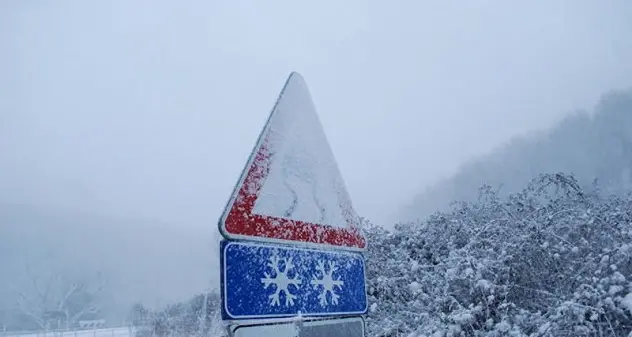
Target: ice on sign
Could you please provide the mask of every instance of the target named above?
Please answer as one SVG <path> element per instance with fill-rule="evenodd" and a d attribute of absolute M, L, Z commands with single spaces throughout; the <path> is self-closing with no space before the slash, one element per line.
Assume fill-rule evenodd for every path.
<path fill-rule="evenodd" d="M 253 213 L 337 227 L 349 227 L 350 218 L 350 201 L 332 152 L 307 90 L 302 81 L 294 79 L 286 88 L 281 97 L 270 120 L 265 145 L 269 154 L 269 172 L 261 187 Z"/>
<path fill-rule="evenodd" d="M 306 316 L 319 316 L 363 314 L 367 311 L 367 300 L 365 288 L 365 269 L 362 254 L 355 252 L 317 250 L 278 246 L 256 243 L 221 241 L 223 296 L 224 300 L 223 315 L 225 319 L 242 319 L 295 316 L 300 313 Z"/>
<path fill-rule="evenodd" d="M 365 241 L 360 232 L 358 218 L 353 209 L 351 201 L 306 85 L 300 74 L 294 73 L 288 79 L 264 128 L 246 167 L 220 222 L 221 229 L 227 238 L 257 237 L 264 241 L 291 241 L 361 249 L 365 248 Z"/>

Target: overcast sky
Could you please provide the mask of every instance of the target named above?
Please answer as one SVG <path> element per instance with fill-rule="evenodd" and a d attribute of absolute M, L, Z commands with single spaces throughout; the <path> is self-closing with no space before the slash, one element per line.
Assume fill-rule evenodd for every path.
<path fill-rule="evenodd" d="M 574 108 L 590 108 L 605 90 L 632 86 L 632 4 L 629 0 L 593 1 L 576 0 L 502 1 L 361 1 L 357 0 L 285 1 L 148 1 L 0 1 L 0 202 L 27 203 L 62 209 L 160 220 L 186 228 L 213 228 L 286 77 L 293 69 L 301 73 L 307 82 L 358 213 L 381 223 L 425 186 L 451 174 L 461 162 L 491 149 L 514 135 L 549 126 Z"/>

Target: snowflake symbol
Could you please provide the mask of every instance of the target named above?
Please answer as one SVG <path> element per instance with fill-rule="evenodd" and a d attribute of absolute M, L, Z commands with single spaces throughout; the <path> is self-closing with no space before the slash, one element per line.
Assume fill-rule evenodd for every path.
<path fill-rule="evenodd" d="M 333 273 L 338 269 L 335 265 L 335 262 L 331 261 L 329 263 L 329 272 L 327 273 L 325 269 L 325 264 L 323 260 L 319 260 L 316 269 L 322 273 L 322 278 L 318 279 L 315 276 L 311 283 L 315 289 L 319 288 L 321 285 L 323 288 L 321 293 L 318 297 L 320 301 L 321 306 L 325 306 L 328 305 L 326 296 L 329 292 L 331 295 L 331 304 L 337 305 L 339 297 L 334 291 L 334 287 L 341 289 L 344 282 L 339 279 L 333 280 Z"/>
<path fill-rule="evenodd" d="M 288 288 L 291 284 L 298 288 L 302 281 L 298 279 L 298 274 L 291 278 L 288 277 L 288 272 L 294 268 L 291 257 L 286 259 L 280 259 L 275 255 L 270 258 L 267 266 L 273 269 L 275 273 L 275 278 L 271 277 L 268 273 L 264 273 L 265 277 L 260 280 L 264 285 L 264 289 L 267 289 L 271 285 L 276 285 L 276 291 L 268 297 L 271 299 L 271 306 L 280 305 L 280 294 L 283 292 L 285 296 L 285 306 L 294 305 L 295 295 L 291 294 Z M 280 265 L 283 260 L 285 263 L 285 268 L 282 272 L 280 269 Z"/>

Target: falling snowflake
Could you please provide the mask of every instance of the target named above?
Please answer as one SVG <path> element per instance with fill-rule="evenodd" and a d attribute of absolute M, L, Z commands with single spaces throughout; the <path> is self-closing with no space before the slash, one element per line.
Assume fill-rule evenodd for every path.
<path fill-rule="evenodd" d="M 319 279 L 315 277 L 311 282 L 315 290 L 322 286 L 322 292 L 318 297 L 320 301 L 321 306 L 327 306 L 327 293 L 331 294 L 331 304 L 336 305 L 338 304 L 339 295 L 334 292 L 334 287 L 341 289 L 344 282 L 339 279 L 334 280 L 333 273 L 338 269 L 335 265 L 335 262 L 331 261 L 329 263 L 329 272 L 326 272 L 325 267 L 325 262 L 319 259 L 316 269 L 322 274 L 322 278 Z"/>
<path fill-rule="evenodd" d="M 285 296 L 285 306 L 294 305 L 295 295 L 291 294 L 288 287 L 293 284 L 297 288 L 301 284 L 301 280 L 298 279 L 298 274 L 291 278 L 288 277 L 288 272 L 294 268 L 291 257 L 286 259 L 280 259 L 275 255 L 271 256 L 267 266 L 273 269 L 275 273 L 274 277 L 267 273 L 264 273 L 265 277 L 260 280 L 264 285 L 264 289 L 267 289 L 271 285 L 277 286 L 275 292 L 269 296 L 272 306 L 280 305 L 280 294 L 283 292 Z M 282 260 L 285 262 L 285 267 L 283 271 L 280 270 Z"/>

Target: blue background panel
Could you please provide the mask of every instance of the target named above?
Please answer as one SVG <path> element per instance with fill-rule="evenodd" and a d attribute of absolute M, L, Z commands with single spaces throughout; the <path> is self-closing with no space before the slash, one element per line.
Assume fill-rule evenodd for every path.
<path fill-rule="evenodd" d="M 362 314 L 367 313 L 367 302 L 365 284 L 365 268 L 363 255 L 359 253 L 342 251 L 324 250 L 248 242 L 229 241 L 223 240 L 220 247 L 222 283 L 222 315 L 224 319 L 250 319 L 294 316 L 300 313 L 305 316 L 328 316 Z M 330 274 L 337 285 L 332 288 L 337 298 L 333 298 L 331 293 L 320 283 Z M 278 302 L 270 296 L 277 292 L 277 285 L 273 280 L 277 278 L 282 290 L 287 288 L 291 296 L 282 291 L 278 295 Z M 289 286 L 283 287 L 289 280 L 298 280 L 300 284 L 289 282 Z M 330 264 L 334 263 L 336 269 L 331 273 Z M 292 268 L 287 268 L 287 261 L 291 261 Z M 265 279 L 269 280 L 267 288 Z M 280 273 L 276 272 L 275 265 Z"/>

